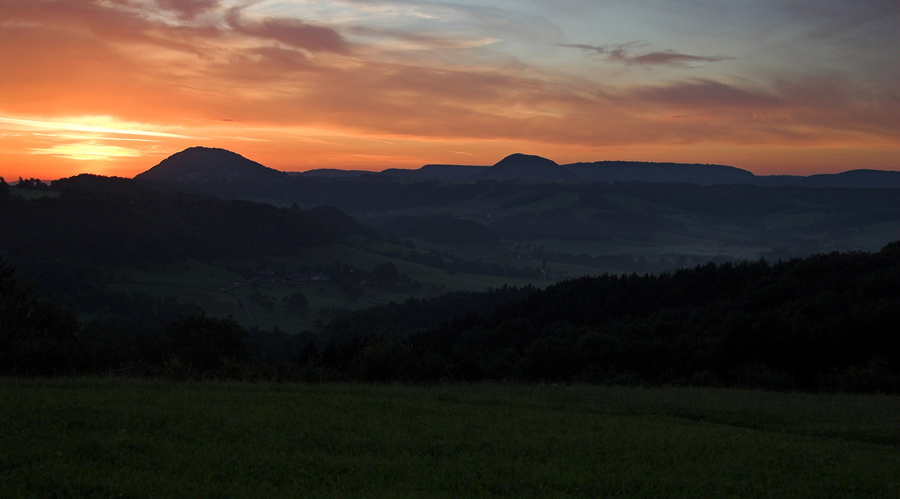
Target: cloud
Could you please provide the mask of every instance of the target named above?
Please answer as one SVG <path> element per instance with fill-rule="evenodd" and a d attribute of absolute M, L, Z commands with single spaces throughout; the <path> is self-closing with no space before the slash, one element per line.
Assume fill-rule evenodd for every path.
<path fill-rule="evenodd" d="M 708 62 L 717 62 L 734 58 L 719 56 L 702 56 L 686 54 L 673 51 L 659 51 L 634 54 L 631 48 L 643 45 L 642 43 L 633 42 L 628 44 L 612 45 L 561 44 L 564 47 L 580 49 L 600 55 L 606 61 L 629 65 L 650 66 L 687 66 L 691 63 Z"/>
<path fill-rule="evenodd" d="M 262 71 L 295 71 L 309 69 L 311 66 L 307 58 L 301 51 L 285 49 L 278 47 L 260 47 L 249 50 L 249 53 L 259 56 L 260 60 L 258 69 Z"/>
<path fill-rule="evenodd" d="M 112 51 L 121 53 L 126 46 L 139 44 L 163 49 L 197 54 L 203 45 L 197 42 L 205 38 L 222 36 L 222 32 L 211 25 L 170 25 L 158 16 L 152 7 L 126 0 L 105 1 L 97 0 L 14 0 L 8 7 L 4 4 L 0 27 L 3 31 L 17 29 L 31 33 L 51 34 L 57 37 L 64 35 L 83 42 L 90 38 L 97 45 L 105 45 Z M 57 48 L 64 50 L 69 48 L 63 45 Z"/>
<path fill-rule="evenodd" d="M 156 0 L 156 3 L 162 8 L 177 13 L 180 18 L 187 20 L 193 19 L 199 15 L 216 9 L 219 5 L 219 0 Z"/>
<path fill-rule="evenodd" d="M 107 4 L 89 0 L 44 0 L 14 1 L 9 5 L 4 5 L 2 19 L 7 26 L 15 26 L 17 22 L 21 26 L 31 24 L 34 28 L 44 30 L 52 29 L 70 31 L 78 29 L 87 31 L 104 40 L 113 41 L 143 39 L 145 32 L 152 28 L 154 23 L 142 16 L 137 16 L 127 10 L 128 4 L 123 2 Z"/>
<path fill-rule="evenodd" d="M 627 92 L 627 98 L 647 103 L 674 106 L 697 109 L 722 108 L 746 108 L 761 109 L 783 107 L 790 105 L 788 100 L 774 93 L 744 88 L 708 79 L 698 79 L 694 80 L 681 81 L 658 85 L 632 87 Z"/>
<path fill-rule="evenodd" d="M 714 64 L 730 57 L 676 50 L 656 50 L 660 45 L 638 42 L 616 45 L 567 44 L 570 57 L 558 57 L 560 44 L 571 35 L 555 28 L 553 15 L 543 21 L 528 13 L 513 18 L 507 10 L 417 3 L 431 18 L 376 10 L 382 2 L 249 2 L 245 0 L 7 0 L 0 23 L 0 64 L 11 71 L 0 72 L 0 111 L 6 116 L 57 124 L 70 116 L 109 115 L 123 121 L 160 126 L 106 127 L 116 131 L 57 128 L 51 132 L 160 140 L 180 146 L 195 137 L 244 137 L 248 140 L 275 140 L 274 150 L 298 152 L 311 145 L 307 136 L 340 137 L 340 146 L 362 152 L 367 138 L 403 144 L 414 143 L 426 157 L 427 144 L 453 140 L 452 151 L 468 151 L 469 143 L 550 144 L 556 148 L 704 144 L 724 148 L 732 144 L 816 144 L 856 140 L 858 144 L 898 142 L 896 79 L 874 78 L 871 73 L 812 69 L 805 65 L 791 65 L 792 71 L 781 71 L 769 52 L 740 51 L 741 64 Z M 896 68 L 895 59 L 873 50 L 854 55 L 881 62 L 884 74 Z M 703 65 L 685 80 L 681 71 L 634 71 L 629 68 L 682 68 Z M 587 71 L 577 59 L 586 54 L 610 64 Z M 804 47 L 804 52 L 847 60 L 845 52 Z M 65 152 L 40 141 L 19 150 Z M 122 128 L 143 132 L 181 132 L 172 136 L 122 134 Z M 223 116 L 235 121 L 208 123 Z M 141 145 L 117 140 L 114 145 Z M 319 158 L 329 152 L 323 144 Z M 728 54 L 739 49 L 721 47 Z"/>
<path fill-rule="evenodd" d="M 417 32 L 361 26 L 355 26 L 349 29 L 350 34 L 361 37 L 376 39 L 387 39 L 396 40 L 400 42 L 396 47 L 417 50 L 438 50 L 475 48 L 497 43 L 499 39 L 492 37 L 474 36 L 463 33 L 455 33 L 439 36 Z"/>
<path fill-rule="evenodd" d="M 227 11 L 225 18 L 229 27 L 235 31 L 251 37 L 274 40 L 290 46 L 316 52 L 349 53 L 349 45 L 343 37 L 336 31 L 329 27 L 310 24 L 298 19 L 288 18 L 267 17 L 260 20 L 251 20 L 245 19 L 240 8 L 232 8 Z"/>
<path fill-rule="evenodd" d="M 140 157 L 144 155 L 144 151 L 132 148 L 101 144 L 94 141 L 88 141 L 69 144 L 63 144 L 45 148 L 32 148 L 30 154 L 49 155 L 61 158 L 80 160 L 104 160 L 108 161 L 125 157 Z"/>
<path fill-rule="evenodd" d="M 0 129 L 6 128 L 55 132 L 65 131 L 123 135 L 130 136 L 142 136 L 172 138 L 199 139 L 198 137 L 159 131 L 148 130 L 146 125 L 131 123 L 120 122 L 108 116 L 97 116 L 93 117 L 84 117 L 66 122 L 52 122 L 15 118 L 0 117 Z"/>

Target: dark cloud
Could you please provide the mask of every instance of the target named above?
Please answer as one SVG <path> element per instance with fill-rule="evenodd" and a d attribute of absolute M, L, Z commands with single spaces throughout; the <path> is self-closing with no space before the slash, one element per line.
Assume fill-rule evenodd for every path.
<path fill-rule="evenodd" d="M 101 43 L 111 47 L 120 44 L 136 43 L 190 53 L 198 53 L 196 40 L 221 37 L 220 29 L 209 26 L 172 26 L 160 21 L 151 20 L 148 16 L 142 15 L 129 0 L 113 0 L 106 2 L 83 0 L 31 0 L 12 3 L 3 7 L 4 22 L 23 22 L 33 30 L 48 33 L 55 30 L 92 35 Z"/>
<path fill-rule="evenodd" d="M 233 8 L 226 13 L 226 21 L 233 30 L 246 35 L 254 37 L 274 40 L 290 46 L 316 52 L 322 52 L 345 53 L 349 52 L 349 46 L 345 39 L 335 30 L 327 27 L 309 24 L 297 19 L 285 18 L 265 18 L 258 21 L 244 19 L 239 8 Z"/>
<path fill-rule="evenodd" d="M 681 65 L 693 62 L 716 62 L 727 58 L 720 57 L 698 56 L 683 54 L 671 51 L 665 52 L 653 52 L 624 59 L 625 62 L 643 65 Z"/>
<path fill-rule="evenodd" d="M 600 55 L 605 60 L 629 65 L 652 66 L 657 65 L 680 66 L 686 66 L 691 63 L 704 62 L 716 62 L 733 58 L 720 56 L 702 56 L 685 54 L 674 51 L 660 51 L 634 54 L 632 48 L 642 44 L 636 43 L 613 45 L 564 44 L 563 47 L 580 49 Z"/>
<path fill-rule="evenodd" d="M 219 4 L 219 0 L 156 0 L 157 4 L 162 8 L 177 13 L 183 19 L 193 19 L 198 15 L 216 9 Z"/>

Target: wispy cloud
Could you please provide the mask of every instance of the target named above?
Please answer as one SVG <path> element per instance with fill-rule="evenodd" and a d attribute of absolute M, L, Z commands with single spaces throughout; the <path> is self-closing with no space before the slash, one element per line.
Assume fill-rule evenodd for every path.
<path fill-rule="evenodd" d="M 637 42 L 625 43 L 627 44 L 609 45 L 564 44 L 560 46 L 584 50 L 599 56 L 606 61 L 628 65 L 649 66 L 686 66 L 692 63 L 717 62 L 734 58 L 723 56 L 704 56 L 681 53 L 673 50 L 642 52 L 635 50 L 647 44 Z"/>
<path fill-rule="evenodd" d="M 241 8 L 234 7 L 228 10 L 225 16 L 225 20 L 230 28 L 239 33 L 260 39 L 268 39 L 280 42 L 292 47 L 300 48 L 315 52 L 319 51 L 339 53 L 345 53 L 349 51 L 349 47 L 345 39 L 335 30 L 326 26 L 311 24 L 299 19 L 271 17 L 255 20 L 246 18 Z"/>
<path fill-rule="evenodd" d="M 156 0 L 156 3 L 162 8 L 176 13 L 181 18 L 187 20 L 193 19 L 203 13 L 212 11 L 219 6 L 219 0 Z"/>
<path fill-rule="evenodd" d="M 203 141 L 201 137 L 149 129 L 151 125 L 122 122 L 107 116 L 89 116 L 74 118 L 60 122 L 4 117 L 0 117 L 0 130 L 12 130 L 22 132 L 21 137 L 27 137 L 32 146 L 28 147 L 28 154 L 83 161 L 111 161 L 124 158 L 140 158 L 167 140 L 177 139 L 195 141 Z"/>
<path fill-rule="evenodd" d="M 52 122 L 14 118 L 0 117 L 0 128 L 8 128 L 47 131 L 64 131 L 91 132 L 108 134 L 133 135 L 155 137 L 190 139 L 201 139 L 201 137 L 135 128 L 135 124 L 129 123 L 122 123 L 117 126 L 107 126 L 78 122 L 83 121 L 105 122 L 112 123 L 117 120 L 107 117 L 97 117 L 81 118 L 74 122 Z"/>
<path fill-rule="evenodd" d="M 251 0 L 0 0 L 0 68 L 0 129 L 23 134 L 12 138 L 20 151 L 40 152 L 45 162 L 62 142 L 141 147 L 140 141 L 161 140 L 160 151 L 199 141 L 225 147 L 237 137 L 262 158 L 268 147 L 279 161 L 270 165 L 290 169 L 292 161 L 356 157 L 361 163 L 369 147 L 392 148 L 398 158 L 426 157 L 433 146 L 448 161 L 460 151 L 488 151 L 487 145 L 597 148 L 675 145 L 698 151 L 711 146 L 780 144 L 789 141 L 803 145 L 851 143 L 859 150 L 885 142 L 900 150 L 896 72 L 900 68 L 896 1 L 879 0 L 804 2 L 789 0 L 703 0 L 663 6 L 655 2 L 609 2 L 489 1 L 361 0 L 311 1 Z M 571 43 L 595 40 L 599 33 L 608 40 L 643 40 L 618 44 Z M 109 120 L 70 118 L 100 115 Z M 585 56 L 599 63 L 584 64 Z M 695 29 L 706 22 L 710 30 Z"/>
<path fill-rule="evenodd" d="M 414 31 L 378 28 L 362 26 L 353 26 L 348 31 L 355 36 L 378 40 L 383 39 L 396 41 L 393 46 L 402 49 L 425 50 L 445 50 L 473 48 L 489 45 L 501 41 L 498 38 L 474 35 L 467 33 L 447 33 L 437 36 L 433 34 Z"/>
<path fill-rule="evenodd" d="M 630 99 L 645 103 L 697 109 L 741 108 L 748 109 L 766 109 L 791 106 L 796 104 L 797 100 L 789 100 L 775 92 L 746 88 L 707 79 L 687 80 L 660 85 L 636 86 L 629 89 L 626 93 Z"/>
<path fill-rule="evenodd" d="M 119 158 L 139 157 L 143 155 L 143 151 L 137 149 L 111 145 L 106 145 L 91 141 L 69 144 L 65 144 L 44 148 L 31 148 L 31 154 L 48 155 L 66 159 L 98 161 L 99 160 L 110 161 Z"/>

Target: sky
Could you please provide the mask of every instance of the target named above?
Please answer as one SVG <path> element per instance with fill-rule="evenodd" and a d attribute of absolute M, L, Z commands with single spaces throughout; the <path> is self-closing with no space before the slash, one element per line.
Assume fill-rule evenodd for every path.
<path fill-rule="evenodd" d="M 514 152 L 540 155 L 562 163 L 615 160 L 728 164 L 762 174 L 814 174 L 865 168 L 900 170 L 900 3 L 895 0 L 457 0 L 1 0 L 0 5 L 0 177 L 53 179 L 85 173 L 131 177 L 188 146 L 223 147 L 278 170 L 416 168 L 429 163 L 489 165 Z"/>

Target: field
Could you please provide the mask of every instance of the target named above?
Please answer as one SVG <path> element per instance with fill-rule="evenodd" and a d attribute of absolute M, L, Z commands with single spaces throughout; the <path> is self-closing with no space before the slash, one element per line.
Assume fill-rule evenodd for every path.
<path fill-rule="evenodd" d="M 781 497 L 900 497 L 900 426 L 900 398 L 884 396 L 784 394 L 716 389 L 493 385 L 384 386 L 205 383 L 85 378 L 45 380 L 0 379 L 0 497 L 162 497 L 179 498 L 246 497 Z"/>
<path fill-rule="evenodd" d="M 312 328 L 316 320 L 323 320 L 319 310 L 340 308 L 355 310 L 393 301 L 402 302 L 411 297 L 426 298 L 453 291 L 482 291 L 491 287 L 498 288 L 504 285 L 522 286 L 532 283 L 541 285 L 549 282 L 477 274 L 457 273 L 399 260 L 342 244 L 331 244 L 306 248 L 298 248 L 295 256 L 264 259 L 274 268 L 299 269 L 328 265 L 335 261 L 350 263 L 361 270 L 371 271 L 377 264 L 391 262 L 399 272 L 422 284 L 418 290 L 386 290 L 367 287 L 360 298 L 351 300 L 334 282 L 323 281 L 292 288 L 280 283 L 255 282 L 225 268 L 188 259 L 172 264 L 150 266 L 144 270 L 129 268 L 112 268 L 113 281 L 109 286 L 111 290 L 128 294 L 136 291 L 155 297 L 174 297 L 178 302 L 196 302 L 209 316 L 220 317 L 231 316 L 244 327 L 270 330 L 277 327 L 284 331 L 294 333 Z M 283 298 L 300 291 L 309 301 L 309 312 L 302 314 L 291 313 L 283 303 Z M 257 262 L 249 260 L 243 263 L 249 267 L 256 266 Z M 239 289 L 233 285 L 237 282 L 243 283 Z M 385 243 L 388 249 L 398 249 Z M 254 295 L 264 301 L 254 300 Z"/>

